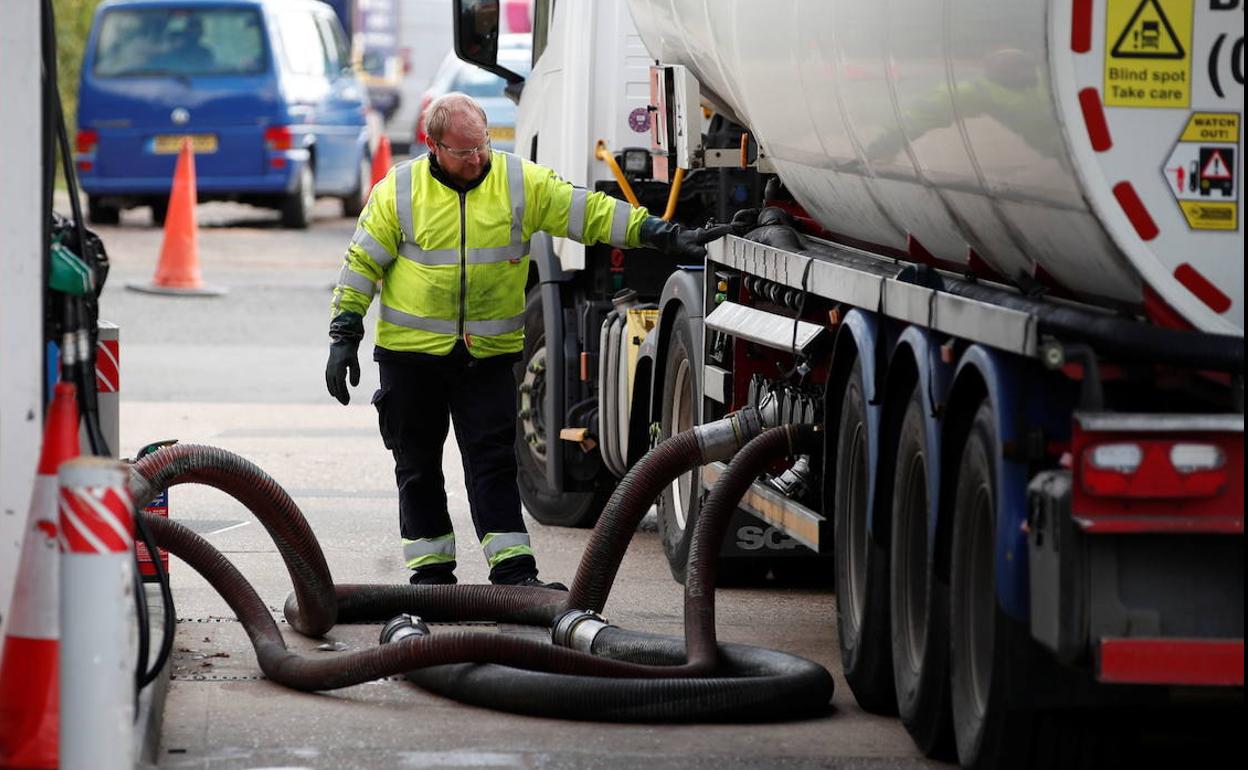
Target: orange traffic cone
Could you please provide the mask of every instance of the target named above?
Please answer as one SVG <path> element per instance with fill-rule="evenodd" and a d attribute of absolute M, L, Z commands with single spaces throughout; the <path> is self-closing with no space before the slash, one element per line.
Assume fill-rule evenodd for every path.
<path fill-rule="evenodd" d="M 372 161 L 372 167 L 371 171 L 372 179 L 372 186 L 374 186 L 386 176 L 393 162 L 392 159 L 391 144 L 388 136 L 382 134 L 379 140 L 377 148 Z"/>
<path fill-rule="evenodd" d="M 48 416 L 27 527 L 25 533 L 0 666 L 0 767 L 55 768 L 58 764 L 58 741 L 59 549 L 58 544 L 57 469 L 62 462 L 79 455 L 76 389 L 71 383 L 57 383 Z"/>
<path fill-rule="evenodd" d="M 157 268 L 152 282 L 143 284 L 128 281 L 127 288 L 150 293 L 203 296 L 217 296 L 225 293 L 224 289 L 205 285 L 202 280 L 198 258 L 196 206 L 196 184 L 193 152 L 190 137 L 184 139 L 175 169 L 165 223 L 164 236 Z"/>

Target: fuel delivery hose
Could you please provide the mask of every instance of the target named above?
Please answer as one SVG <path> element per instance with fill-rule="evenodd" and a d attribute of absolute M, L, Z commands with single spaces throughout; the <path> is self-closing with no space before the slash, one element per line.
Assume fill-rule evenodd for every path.
<path fill-rule="evenodd" d="M 406 671 L 431 689 L 473 703 L 472 682 L 484 682 L 487 698 L 480 704 L 505 709 L 589 719 L 734 719 L 802 713 L 825 707 L 831 695 L 831 679 L 821 666 L 781 653 L 729 644 L 717 652 L 724 665 L 714 678 L 688 677 L 690 666 L 707 670 L 716 662 L 686 661 L 681 640 L 641 635 L 609 627 L 592 634 L 617 654 L 608 658 L 508 635 L 444 632 L 431 636 L 416 634 L 376 649 L 329 658 L 306 659 L 288 650 L 266 606 L 234 566 L 203 539 L 172 521 L 147 517 L 158 543 L 192 565 L 225 597 L 251 637 L 261 668 L 273 681 L 301 690 L 334 689 Z M 727 455 L 762 427 L 758 414 L 751 412 L 693 430 L 661 445 L 636 466 L 626 487 L 643 496 L 637 503 L 624 493 L 615 495 L 583 559 L 571 595 L 541 589 L 495 586 L 333 586 L 321 551 L 296 504 L 272 479 L 246 460 L 219 449 L 182 444 L 160 450 L 135 464 L 131 485 L 137 506 L 168 485 L 190 481 L 209 484 L 234 496 L 255 512 L 277 543 L 296 588 L 285 610 L 293 628 L 317 636 L 333 625 L 327 618 L 358 622 L 383 619 L 399 611 L 418 613 L 431 620 L 483 619 L 548 626 L 579 590 L 603 604 L 628 541 L 657 490 L 694 464 Z M 576 612 L 567 640 L 575 645 L 592 623 Z M 694 635 L 716 650 L 713 628 L 689 629 Z M 601 575 L 586 566 L 605 556 Z M 313 607 L 316 617 L 304 617 L 303 607 Z M 503 692 L 516 693 L 514 705 Z M 692 616 L 714 618 L 701 610 Z"/>

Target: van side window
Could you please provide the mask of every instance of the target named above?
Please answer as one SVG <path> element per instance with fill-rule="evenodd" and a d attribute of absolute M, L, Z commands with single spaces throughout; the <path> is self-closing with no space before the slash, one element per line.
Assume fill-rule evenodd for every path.
<path fill-rule="evenodd" d="M 299 75 L 322 76 L 327 73 L 327 55 L 314 16 L 306 12 L 291 11 L 277 14 L 278 28 L 286 61 L 290 71 Z"/>
<path fill-rule="evenodd" d="M 350 65 L 350 53 L 345 38 L 336 18 L 329 14 L 318 15 L 317 21 L 326 53 L 326 65 L 329 72 L 334 73 L 340 72 Z"/>

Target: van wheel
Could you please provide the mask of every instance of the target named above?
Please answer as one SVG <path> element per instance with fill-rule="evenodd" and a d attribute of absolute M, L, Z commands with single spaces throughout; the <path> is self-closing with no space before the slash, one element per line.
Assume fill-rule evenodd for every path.
<path fill-rule="evenodd" d="M 930 501 L 928 487 L 931 470 L 921 387 L 916 386 L 907 406 L 898 438 L 892 500 L 891 541 L 890 625 L 892 632 L 892 664 L 900 718 L 920 750 L 929 756 L 949 756 L 952 745 L 948 685 L 948 644 L 947 589 L 936 577 L 929 536 Z"/>
<path fill-rule="evenodd" d="M 311 221 L 312 211 L 315 204 L 315 180 L 310 163 L 305 163 L 300 172 L 296 189 L 284 199 L 281 209 L 281 223 L 283 227 L 294 229 L 306 229 Z"/>
<path fill-rule="evenodd" d="M 158 200 L 152 202 L 149 207 L 151 212 L 151 218 L 154 227 L 163 227 L 167 218 L 168 210 L 168 200 Z"/>
<path fill-rule="evenodd" d="M 869 469 L 870 444 L 861 360 L 855 362 L 842 400 L 837 439 L 835 490 L 833 518 L 838 634 L 844 675 L 860 706 L 871 713 L 895 714 L 896 704 L 890 653 L 888 550 L 875 540 L 868 529 Z"/>
<path fill-rule="evenodd" d="M 120 223 L 120 210 L 118 207 L 105 205 L 100 202 L 100 199 L 94 196 L 88 196 L 87 217 L 88 221 L 92 224 L 105 225 L 116 225 Z"/>
<path fill-rule="evenodd" d="M 357 175 L 357 186 L 350 194 L 341 199 L 343 217 L 358 217 L 363 211 L 371 191 L 371 166 L 366 155 L 361 158 Z"/>
<path fill-rule="evenodd" d="M 593 492 L 561 492 L 551 488 L 546 478 L 546 465 L 550 442 L 560 440 L 547 434 L 545 412 L 546 368 L 547 355 L 543 311 L 539 288 L 535 286 L 528 291 L 525 312 L 525 335 L 522 359 L 516 366 L 516 378 L 519 388 L 519 408 L 517 418 L 515 449 L 518 467 L 517 480 L 521 498 L 526 509 L 537 521 L 548 525 L 570 527 L 593 527 L 615 485 L 600 477 Z"/>

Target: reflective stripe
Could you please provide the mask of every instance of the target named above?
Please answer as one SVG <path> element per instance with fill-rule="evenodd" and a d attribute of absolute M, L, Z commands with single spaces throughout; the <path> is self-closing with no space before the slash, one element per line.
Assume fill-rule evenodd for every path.
<path fill-rule="evenodd" d="M 412 540 L 403 539 L 403 553 L 407 568 L 413 569 L 423 566 L 451 562 L 455 560 L 456 547 L 454 533 L 438 537 Z"/>
<path fill-rule="evenodd" d="M 396 194 L 395 198 L 398 222 L 400 227 L 402 240 L 409 242 L 413 241 L 412 198 L 412 186 L 411 171 L 412 161 L 407 161 L 396 166 Z"/>
<path fill-rule="evenodd" d="M 487 533 L 482 540 L 482 548 L 488 564 L 492 568 L 500 562 L 513 557 L 524 555 L 533 556 L 529 535 L 525 533 Z"/>
<path fill-rule="evenodd" d="M 507 319 L 487 320 L 469 320 L 465 322 L 465 331 L 469 334 L 477 336 L 497 336 L 523 329 L 524 323 L 524 315 L 520 314 Z M 383 306 L 383 318 L 385 309 Z"/>
<path fill-rule="evenodd" d="M 363 227 L 358 227 L 353 235 L 351 243 L 358 246 L 383 269 L 393 261 L 395 257 L 370 234 Z"/>
<path fill-rule="evenodd" d="M 457 334 L 457 323 L 453 320 L 448 320 L 428 318 L 412 315 L 382 304 L 380 310 L 380 319 L 389 323 L 408 328 L 440 334 Z"/>
<path fill-rule="evenodd" d="M 611 223 L 610 242 L 613 246 L 626 247 L 627 243 L 627 230 L 632 211 L 632 207 L 624 201 L 616 200 Z"/>
<path fill-rule="evenodd" d="M 530 243 L 526 242 L 499 247 L 466 249 L 466 263 L 471 264 L 483 264 L 512 261 L 519 261 L 528 252 Z"/>
<path fill-rule="evenodd" d="M 519 156 L 509 153 L 505 154 L 507 161 L 507 171 L 510 203 L 512 211 L 511 240 L 512 245 L 520 244 L 523 239 L 523 225 L 525 209 L 525 191 L 522 161 Z"/>
<path fill-rule="evenodd" d="M 588 191 L 582 188 L 573 187 L 567 230 L 567 236 L 577 241 L 582 240 Z"/>
<path fill-rule="evenodd" d="M 338 285 L 348 287 L 366 295 L 371 299 L 375 292 L 376 286 L 375 282 L 369 278 L 351 269 L 348 265 L 344 265 L 342 268 L 338 277 Z"/>
<path fill-rule="evenodd" d="M 400 255 L 420 264 L 431 266 L 457 265 L 459 261 L 459 251 L 455 248 L 426 250 L 414 243 L 404 241 L 400 246 Z"/>

